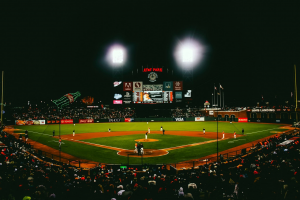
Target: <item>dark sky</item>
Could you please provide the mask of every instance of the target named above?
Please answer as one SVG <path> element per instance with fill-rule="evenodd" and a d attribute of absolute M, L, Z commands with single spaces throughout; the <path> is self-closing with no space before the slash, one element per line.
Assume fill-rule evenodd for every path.
<path fill-rule="evenodd" d="M 294 75 L 293 68 L 294 64 L 299 65 L 300 48 L 299 25 L 299 8 L 296 4 L 288 3 L 244 3 L 230 4 L 226 2 L 222 4 L 212 4 L 207 1 L 203 3 L 192 3 L 195 1 L 144 1 L 100 1 L 102 4 L 65 2 L 57 4 L 50 1 L 25 1 L 21 3 L 1 3 L 0 10 L 1 16 L 0 20 L 1 24 L 1 52 L 0 66 L 5 72 L 5 102 L 21 102 L 56 99 L 67 93 L 79 91 L 85 96 L 93 96 L 97 100 L 112 102 L 111 98 L 106 95 L 112 84 L 112 73 L 108 64 L 103 62 L 108 46 L 116 42 L 122 43 L 128 50 L 128 59 L 124 67 L 124 73 L 128 73 L 142 66 L 163 66 L 174 71 L 175 75 L 180 77 L 180 72 L 172 54 L 177 43 L 187 37 L 198 39 L 208 47 L 204 60 L 193 69 L 193 100 L 201 105 L 207 100 L 211 101 L 211 95 L 214 83 L 221 83 L 225 90 L 226 104 L 230 106 L 253 106 L 264 96 L 264 100 L 274 104 L 276 95 L 278 102 L 290 101 Z"/>

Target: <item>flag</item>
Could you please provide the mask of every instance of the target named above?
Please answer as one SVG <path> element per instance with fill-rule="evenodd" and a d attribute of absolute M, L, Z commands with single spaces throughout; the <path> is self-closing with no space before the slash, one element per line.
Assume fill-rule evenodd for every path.
<path fill-rule="evenodd" d="M 57 100 L 53 100 L 53 104 L 54 102 L 56 106 L 60 108 L 61 108 L 68 105 L 72 103 L 81 95 L 79 91 L 75 92 L 77 93 L 69 93 L 65 95 L 59 99 Z"/>

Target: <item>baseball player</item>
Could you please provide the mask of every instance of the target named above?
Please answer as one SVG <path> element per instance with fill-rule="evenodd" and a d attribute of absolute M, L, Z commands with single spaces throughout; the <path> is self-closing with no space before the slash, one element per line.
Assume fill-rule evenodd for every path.
<path fill-rule="evenodd" d="M 59 148 L 61 148 L 61 144 L 62 142 L 61 138 L 59 138 Z"/>
<path fill-rule="evenodd" d="M 26 129 L 25 134 L 25 139 L 27 143 L 28 140 L 28 131 Z"/>

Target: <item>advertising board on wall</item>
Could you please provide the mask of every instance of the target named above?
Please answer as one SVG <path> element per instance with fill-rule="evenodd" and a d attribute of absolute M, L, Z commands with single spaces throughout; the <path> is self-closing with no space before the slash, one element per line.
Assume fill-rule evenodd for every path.
<path fill-rule="evenodd" d="M 163 83 L 163 91 L 173 91 L 173 81 L 166 81 L 164 82 Z"/>
<path fill-rule="evenodd" d="M 94 123 L 94 119 L 79 119 L 79 123 Z"/>
<path fill-rule="evenodd" d="M 173 118 L 173 121 L 186 121 L 186 118 Z"/>
<path fill-rule="evenodd" d="M 113 104 L 122 104 L 123 101 L 121 100 L 113 100 Z"/>
<path fill-rule="evenodd" d="M 205 117 L 195 117 L 195 121 L 205 121 Z"/>
<path fill-rule="evenodd" d="M 123 82 L 123 91 L 132 91 L 133 89 L 133 82 Z"/>
<path fill-rule="evenodd" d="M 164 91 L 163 94 L 163 99 L 164 103 L 172 103 L 173 101 L 173 92 L 171 91 Z"/>
<path fill-rule="evenodd" d="M 119 118 L 115 118 L 113 119 L 109 119 L 109 122 L 121 122 L 121 119 Z"/>
<path fill-rule="evenodd" d="M 45 125 L 45 120 L 15 120 L 15 124 L 18 125 Z"/>
<path fill-rule="evenodd" d="M 133 92 L 133 102 L 136 103 L 141 103 L 143 100 L 143 92 Z"/>
<path fill-rule="evenodd" d="M 143 82 L 141 81 L 136 81 L 138 82 L 133 82 L 133 91 L 136 92 L 142 92 L 143 90 Z"/>
<path fill-rule="evenodd" d="M 163 91 L 163 85 L 161 84 L 153 84 L 149 85 L 148 83 L 148 85 L 144 84 L 143 87 L 143 91 Z"/>
<path fill-rule="evenodd" d="M 46 123 L 49 124 L 59 124 L 60 122 L 60 120 L 47 120 Z"/>
<path fill-rule="evenodd" d="M 126 104 L 130 104 L 132 101 L 132 97 L 131 92 L 126 92 L 123 96 L 123 103 Z"/>
<path fill-rule="evenodd" d="M 248 122 L 248 118 L 238 118 L 238 122 Z"/>
<path fill-rule="evenodd" d="M 174 81 L 173 83 L 173 87 L 175 91 L 182 91 L 183 89 L 183 81 Z"/>
<path fill-rule="evenodd" d="M 61 124 L 73 124 L 73 119 L 62 119 L 61 122 Z"/>
<path fill-rule="evenodd" d="M 125 120 L 123 121 L 128 122 L 133 122 L 134 120 L 134 118 L 125 118 Z"/>

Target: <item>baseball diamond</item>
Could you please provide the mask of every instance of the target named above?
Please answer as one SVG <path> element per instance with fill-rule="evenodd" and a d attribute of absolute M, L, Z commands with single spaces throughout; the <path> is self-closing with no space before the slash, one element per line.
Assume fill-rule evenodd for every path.
<path fill-rule="evenodd" d="M 242 149 L 247 143 L 250 147 L 256 140 L 274 135 L 279 134 L 289 129 L 289 126 L 285 126 L 277 124 L 241 123 L 218 122 L 219 130 L 224 130 L 226 138 L 222 139 L 223 135 L 216 130 L 217 122 L 149 122 L 148 124 L 143 122 L 132 122 L 130 123 L 116 122 L 115 123 L 87 124 L 76 124 L 76 136 L 71 135 L 74 128 L 73 124 L 60 125 L 60 136 L 63 142 L 61 150 L 65 155 L 69 155 L 73 160 L 78 160 L 82 159 L 86 161 L 110 164 L 118 164 L 127 162 L 127 157 L 130 156 L 130 163 L 140 163 L 141 156 L 134 154 L 134 143 L 141 142 L 144 146 L 144 152 L 143 157 L 145 163 L 155 164 L 160 163 L 169 164 L 198 159 L 212 155 L 216 153 L 216 146 L 218 142 L 220 152 L 229 150 L 233 148 L 238 148 Z M 37 144 L 42 144 L 42 150 L 54 153 L 59 150 L 57 144 L 52 141 L 59 140 L 59 135 L 52 137 L 52 131 L 59 132 L 59 125 L 44 125 L 42 126 L 11 126 L 5 129 L 16 136 L 23 133 L 27 128 L 31 144 L 38 146 Z M 148 128 L 152 129 L 147 140 L 144 137 L 144 133 Z M 162 125 L 166 131 L 164 136 L 160 130 Z M 237 134 L 237 139 L 234 139 L 234 130 Z M 203 126 L 207 131 L 203 135 Z M 242 129 L 246 130 L 244 135 L 242 135 Z M 107 133 L 108 126 L 112 131 Z"/>

